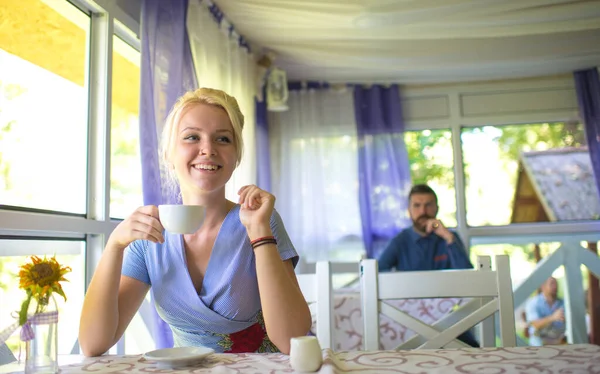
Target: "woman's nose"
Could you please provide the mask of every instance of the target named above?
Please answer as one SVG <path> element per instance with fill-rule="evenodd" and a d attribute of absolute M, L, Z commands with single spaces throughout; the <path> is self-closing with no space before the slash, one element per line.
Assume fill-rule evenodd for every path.
<path fill-rule="evenodd" d="M 203 142 L 201 145 L 201 154 L 206 155 L 214 155 L 215 153 L 215 149 L 214 145 L 210 142 L 206 141 L 208 142 Z"/>

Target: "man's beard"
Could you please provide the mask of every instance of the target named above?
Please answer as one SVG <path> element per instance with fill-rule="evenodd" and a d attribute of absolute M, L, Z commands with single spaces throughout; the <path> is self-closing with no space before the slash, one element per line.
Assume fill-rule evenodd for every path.
<path fill-rule="evenodd" d="M 424 232 L 426 232 L 427 222 L 429 219 L 434 218 L 427 215 L 423 215 L 421 216 L 415 220 L 416 219 L 411 220 L 413 221 L 413 225 L 417 231 Z"/>

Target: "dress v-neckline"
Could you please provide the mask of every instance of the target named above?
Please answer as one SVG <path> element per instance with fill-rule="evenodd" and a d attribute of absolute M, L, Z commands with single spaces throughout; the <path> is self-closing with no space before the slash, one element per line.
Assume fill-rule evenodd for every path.
<path fill-rule="evenodd" d="M 209 257 L 207 264 L 206 269 L 202 278 L 202 282 L 198 292 L 195 287 L 190 273 L 189 266 L 187 259 L 184 236 L 179 234 L 181 246 L 181 253 L 185 267 L 186 271 L 187 281 L 196 295 L 198 296 L 199 300 L 206 294 L 204 285 L 208 275 L 211 268 L 211 264 L 213 257 L 216 248 L 218 248 L 217 244 L 223 228 L 226 222 L 232 214 L 239 206 L 239 204 L 235 204 L 228 212 L 220 226 L 214 241 Z"/>

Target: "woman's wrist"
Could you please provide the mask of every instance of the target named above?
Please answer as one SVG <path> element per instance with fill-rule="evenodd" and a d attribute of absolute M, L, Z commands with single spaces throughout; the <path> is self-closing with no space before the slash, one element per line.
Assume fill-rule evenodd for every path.
<path fill-rule="evenodd" d="M 109 239 L 107 243 L 105 248 L 105 252 L 122 253 L 124 252 L 127 247 L 128 246 L 124 246 L 118 243 L 113 242 Z"/>
<path fill-rule="evenodd" d="M 272 230 L 268 224 L 260 224 L 258 225 L 253 225 L 246 227 L 248 236 L 251 242 L 252 241 L 262 238 L 267 237 L 273 236 Z"/>

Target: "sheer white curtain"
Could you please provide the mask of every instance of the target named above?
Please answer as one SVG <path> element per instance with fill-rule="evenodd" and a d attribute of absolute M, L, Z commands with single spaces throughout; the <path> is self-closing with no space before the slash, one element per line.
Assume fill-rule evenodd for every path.
<path fill-rule="evenodd" d="M 231 25 L 224 19 L 218 24 L 209 11 L 210 4 L 206 1 L 190 0 L 188 5 L 187 26 L 197 79 L 200 87 L 209 87 L 223 90 L 237 99 L 245 119 L 243 134 L 244 146 L 244 155 L 241 163 L 236 170 L 227 186 L 226 192 L 227 198 L 237 201 L 237 191 L 243 185 L 256 183 L 255 117 L 256 65 L 252 54 L 248 53 L 247 49 L 239 46 L 239 36 L 230 30 Z"/>
<path fill-rule="evenodd" d="M 277 198 L 275 207 L 281 214 L 292 241 L 306 262 L 329 259 L 347 261 L 359 260 L 363 250 L 361 238 L 361 222 L 358 199 L 358 161 L 352 91 L 348 89 L 336 90 L 313 90 L 291 91 L 288 99 L 289 111 L 270 114 L 269 123 L 272 163 L 272 180 L 273 192 Z"/>

